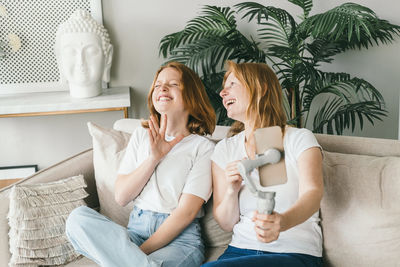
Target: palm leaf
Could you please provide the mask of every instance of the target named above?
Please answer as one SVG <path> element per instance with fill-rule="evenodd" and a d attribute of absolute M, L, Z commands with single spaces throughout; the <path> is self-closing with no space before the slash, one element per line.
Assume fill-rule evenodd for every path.
<path fill-rule="evenodd" d="M 201 78 L 204 85 L 206 89 L 207 94 L 210 100 L 210 102 L 214 109 L 216 113 L 217 119 L 217 124 L 220 125 L 230 125 L 232 121 L 227 117 L 226 111 L 222 104 L 222 99 L 219 95 L 220 90 L 221 92 L 222 83 L 225 71 L 220 71 L 222 72 L 218 72 L 207 75 L 205 75 Z"/>
<path fill-rule="evenodd" d="M 312 16 L 304 20 L 299 26 L 299 31 L 303 32 L 303 35 L 308 35 L 305 33 L 310 33 L 313 38 L 322 38 L 336 42 L 345 41 L 347 44 L 347 48 L 362 47 L 366 47 L 366 48 L 374 42 L 378 44 L 379 42 L 384 43 L 393 42 L 393 35 L 400 35 L 400 27 L 392 24 L 384 20 L 379 19 L 372 10 L 362 5 L 351 3 L 345 3 L 326 12 Z"/>
<path fill-rule="evenodd" d="M 321 72 L 318 79 L 314 80 L 315 81 L 304 86 L 303 95 L 302 99 L 304 111 L 309 111 L 311 107 L 313 100 L 318 96 L 324 94 L 330 94 L 342 99 L 342 101 L 347 102 L 351 102 L 350 97 L 353 86 L 348 82 L 350 79 L 350 75 L 343 73 L 338 74 L 334 73 L 323 73 Z"/>
<path fill-rule="evenodd" d="M 358 117 L 361 130 L 363 127 L 363 118 L 365 118 L 372 124 L 374 124 L 374 119 L 381 120 L 382 117 L 387 115 L 387 111 L 381 109 L 379 103 L 375 101 L 366 101 L 354 103 L 343 104 L 342 99 L 338 98 L 321 107 L 316 113 L 313 124 L 314 132 L 319 133 L 325 132 L 324 131 L 325 126 L 328 134 L 333 134 L 335 129 L 336 133 L 340 135 L 342 134 L 344 129 L 350 128 L 354 131 Z"/>
<path fill-rule="evenodd" d="M 286 94 L 286 90 L 284 90 L 283 93 L 283 106 L 287 120 L 289 120 L 286 122 L 290 125 L 294 125 L 295 123 L 294 121 L 290 121 L 291 113 L 291 106 L 289 102 Z"/>
<path fill-rule="evenodd" d="M 303 16 L 304 18 L 308 17 L 309 14 L 313 6 L 313 1 L 311 0 L 287 0 L 290 2 L 302 8 L 303 10 Z"/>
<path fill-rule="evenodd" d="M 378 102 L 382 104 L 381 106 L 384 107 L 385 103 L 384 99 L 381 93 L 371 84 L 365 80 L 360 78 L 355 77 L 351 79 L 351 83 L 352 83 L 355 89 L 355 93 L 358 95 L 360 100 L 370 100 Z"/>
<path fill-rule="evenodd" d="M 266 52 L 271 56 L 275 56 L 279 58 L 278 51 L 272 51 L 273 48 L 285 47 L 289 49 L 292 47 L 297 47 L 297 44 L 291 46 L 294 33 L 296 28 L 296 24 L 292 16 L 284 10 L 269 6 L 264 6 L 258 3 L 250 2 L 246 2 L 235 5 L 239 12 L 246 12 L 241 18 L 246 18 L 250 21 L 256 18 L 258 23 L 261 27 L 258 31 L 258 35 L 260 40 L 264 41 Z M 298 51 L 293 52 L 298 54 Z"/>
<path fill-rule="evenodd" d="M 291 57 L 291 53 L 294 51 L 288 51 L 286 56 L 281 53 L 283 52 L 279 52 L 280 57 L 282 58 L 282 62 L 277 63 L 272 66 L 276 69 L 276 73 L 281 83 L 282 88 L 289 90 L 289 89 L 294 88 L 298 88 L 300 84 L 306 84 L 313 80 L 318 78 L 320 72 L 316 69 L 314 65 L 303 58 L 299 57 Z"/>
<path fill-rule="evenodd" d="M 326 94 L 333 95 L 342 99 L 346 103 L 355 103 L 361 101 L 373 101 L 381 104 L 380 108 L 384 108 L 384 99 L 380 92 L 372 85 L 363 79 L 357 78 L 351 78 L 349 74 L 345 73 L 329 73 L 319 72 L 319 78 L 314 83 L 310 83 L 304 86 L 304 88 L 302 101 L 304 110 L 309 112 L 313 100 L 319 95 Z"/>
<path fill-rule="evenodd" d="M 236 27 L 236 20 L 234 16 L 234 11 L 227 7 L 207 6 L 209 5 L 203 7 L 201 15 L 189 21 L 186 27 L 181 31 L 167 35 L 161 39 L 159 51 L 163 57 L 167 57 L 168 53 L 181 45 L 194 42 L 200 39 L 210 36 L 222 36 Z"/>
<path fill-rule="evenodd" d="M 266 42 L 266 48 L 270 47 L 271 46 L 284 46 L 289 47 L 290 43 L 290 36 L 289 36 L 291 29 L 288 27 L 283 26 L 285 25 L 280 25 L 278 21 L 274 21 L 272 22 L 266 23 L 262 23 L 263 28 L 259 29 L 258 30 L 258 34 L 261 40 L 265 40 Z"/>
<path fill-rule="evenodd" d="M 338 41 L 334 42 L 330 41 L 325 38 L 317 38 L 319 39 L 315 39 L 310 43 L 305 45 L 307 51 L 311 54 L 313 62 L 316 64 L 320 62 L 322 62 L 331 63 L 333 59 L 333 56 L 340 53 L 344 51 L 347 46 L 347 42 L 340 42 Z"/>
<path fill-rule="evenodd" d="M 265 62 L 265 55 L 263 51 L 258 48 L 257 43 L 244 37 L 241 33 L 233 29 L 230 33 L 229 31 L 226 36 L 214 36 L 198 40 L 192 43 L 179 46 L 170 52 L 170 61 L 178 61 L 185 64 L 199 74 L 206 74 L 215 73 L 223 69 L 225 61 L 233 59 L 239 62 L 241 61 L 252 62 Z"/>
<path fill-rule="evenodd" d="M 340 106 L 342 104 L 342 100 L 339 98 L 337 98 L 332 100 L 328 99 L 326 105 L 324 105 L 315 113 L 313 125 L 313 132 L 318 133 L 323 133 L 324 131 L 324 127 L 326 126 L 328 135 L 333 133 L 333 129 L 331 119 L 334 115 L 336 111 Z"/>
<path fill-rule="evenodd" d="M 266 63 L 266 55 L 263 50 L 259 48 L 259 43 L 254 40 L 250 37 L 250 40 L 238 31 L 234 31 L 230 37 L 229 43 L 237 49 L 232 54 L 230 59 L 234 59 L 238 62 L 259 62 Z"/>
<path fill-rule="evenodd" d="M 303 109 L 302 113 L 307 115 L 305 123 L 306 124 L 314 100 L 319 96 L 324 95 L 334 96 L 335 101 L 340 101 L 341 106 L 345 106 L 349 105 L 348 109 L 356 107 L 360 110 L 362 109 L 357 106 L 358 103 L 373 103 L 372 110 L 380 111 L 373 116 L 385 116 L 386 112 L 383 97 L 376 88 L 369 83 L 362 79 L 356 78 L 351 78 L 349 74 L 345 73 L 326 73 L 320 72 L 320 76 L 315 81 L 304 86 L 301 99 L 303 104 Z M 335 126 L 341 129 L 351 126 L 353 131 L 355 126 L 355 114 L 353 110 L 350 113 L 352 120 L 347 119 L 348 114 L 345 112 L 342 117 L 335 118 Z M 323 119 L 321 115 L 314 118 L 315 131 L 322 129 L 320 126 L 316 126 L 316 119 L 320 123 L 324 122 L 330 130 L 332 125 L 331 125 L 325 121 L 330 121 L 326 118 L 333 118 L 329 113 Z M 362 129 L 362 116 L 358 115 L 361 127 Z M 335 105 L 334 112 L 340 114 L 339 110 Z M 365 112 L 364 116 L 368 119 L 371 116 Z M 349 125 L 341 123 L 344 118 L 344 122 L 349 123 Z M 320 112 L 328 112 L 324 109 L 321 109 Z M 337 130 L 337 134 L 341 134 L 341 130 Z M 328 107 L 325 108 L 329 111 Z"/>
<path fill-rule="evenodd" d="M 249 22 L 256 18 L 258 24 L 262 24 L 271 20 L 275 21 L 279 26 L 280 24 L 284 30 L 289 28 L 293 30 L 289 35 L 291 38 L 294 34 L 294 29 L 296 29 L 296 23 L 293 17 L 286 10 L 270 6 L 265 6 L 261 4 L 253 2 L 244 2 L 235 5 L 234 7 L 237 8 L 237 12 L 245 12 L 241 19 L 247 18 Z"/>
<path fill-rule="evenodd" d="M 270 6 L 265 6 L 261 4 L 254 2 L 242 2 L 234 6 L 238 12 L 247 11 L 242 17 L 242 19 L 247 17 L 249 22 L 250 21 L 257 17 L 257 22 L 260 23 L 263 21 L 268 21 L 270 16 L 281 22 L 283 25 L 290 24 L 294 27 L 296 23 L 292 16 L 286 10 Z"/>
<path fill-rule="evenodd" d="M 221 62 L 225 62 L 234 51 L 236 47 L 225 46 L 221 46 L 219 38 L 211 38 L 207 39 L 203 39 L 199 40 L 195 43 L 183 45 L 171 51 L 170 61 L 177 61 L 182 63 L 193 69 L 196 73 L 204 73 L 204 74 L 217 72 L 217 67 Z"/>

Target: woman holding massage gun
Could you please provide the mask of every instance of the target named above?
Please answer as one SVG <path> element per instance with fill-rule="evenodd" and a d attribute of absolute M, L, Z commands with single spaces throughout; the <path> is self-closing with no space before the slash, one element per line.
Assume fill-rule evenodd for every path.
<path fill-rule="evenodd" d="M 282 103 L 282 90 L 275 74 L 266 64 L 256 63 L 243 63 L 237 64 L 228 60 L 223 85 L 223 89 L 220 93 L 229 118 L 236 120 L 231 129 L 232 137 L 224 139 L 217 144 L 212 157 L 213 188 L 214 206 L 213 211 L 215 219 L 225 231 L 233 231 L 232 241 L 226 250 L 217 261 L 204 264 L 205 267 L 218 266 L 308 266 L 322 266 L 322 235 L 319 223 L 319 209 L 323 191 L 322 166 L 322 155 L 321 148 L 310 130 L 290 127 L 286 126 L 286 119 Z M 286 168 L 288 181 L 284 184 L 269 187 L 270 191 L 276 191 L 275 208 L 273 214 L 260 214 L 256 211 L 257 199 L 250 192 L 239 173 L 237 167 L 237 163 L 244 158 L 254 159 L 255 155 L 255 146 L 254 133 L 255 129 L 279 125 L 282 129 Z M 256 168 L 250 175 L 250 179 L 259 180 L 258 172 Z"/>

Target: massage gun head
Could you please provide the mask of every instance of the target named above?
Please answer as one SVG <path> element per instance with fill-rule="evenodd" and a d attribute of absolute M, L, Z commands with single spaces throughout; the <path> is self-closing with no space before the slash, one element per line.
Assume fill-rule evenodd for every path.
<path fill-rule="evenodd" d="M 262 154 L 257 156 L 259 157 L 266 156 L 268 159 L 268 163 L 271 164 L 275 164 L 279 162 L 281 158 L 281 152 L 278 150 L 274 148 L 272 148 L 267 150 Z"/>
<path fill-rule="evenodd" d="M 251 172 L 253 169 L 257 168 L 266 164 L 274 164 L 279 162 L 281 158 L 281 152 L 276 149 L 273 148 L 269 149 L 263 154 L 258 155 L 254 160 L 246 159 L 240 161 L 237 165 L 238 170 L 240 174 L 245 181 L 249 188 L 252 193 L 256 193 L 259 188 L 258 187 L 252 180 L 247 177 L 247 174 Z"/>
<path fill-rule="evenodd" d="M 281 153 L 278 149 L 271 148 L 267 150 L 262 154 L 258 154 L 256 158 L 253 160 L 248 159 L 242 160 L 238 166 L 241 165 L 239 169 L 240 170 L 241 168 L 243 172 L 248 173 L 252 171 L 253 169 L 257 168 L 266 164 L 274 164 L 279 162 L 281 158 Z"/>

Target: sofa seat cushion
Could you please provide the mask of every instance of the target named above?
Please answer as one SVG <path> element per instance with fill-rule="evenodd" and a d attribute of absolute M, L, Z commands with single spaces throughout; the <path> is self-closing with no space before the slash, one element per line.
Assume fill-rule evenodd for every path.
<path fill-rule="evenodd" d="M 87 257 L 83 257 L 66 265 L 64 266 L 67 267 L 99 267 L 99 265 L 98 265 L 94 262 L 88 258 Z"/>
<path fill-rule="evenodd" d="M 325 192 L 321 204 L 321 213 L 324 242 L 324 260 L 327 266 L 398 266 L 400 258 L 400 157 L 379 157 L 325 152 L 324 165 L 323 163 Z"/>

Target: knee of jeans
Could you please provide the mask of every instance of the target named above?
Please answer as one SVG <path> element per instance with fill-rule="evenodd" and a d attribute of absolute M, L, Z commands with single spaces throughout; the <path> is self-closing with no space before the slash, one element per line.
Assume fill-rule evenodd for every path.
<path fill-rule="evenodd" d="M 66 221 L 66 225 L 65 229 L 67 236 L 71 236 L 72 235 L 76 232 L 82 229 L 85 224 L 86 219 L 87 221 L 88 216 L 87 216 L 91 209 L 85 206 L 81 206 L 76 208 L 69 214 L 69 215 Z"/>

